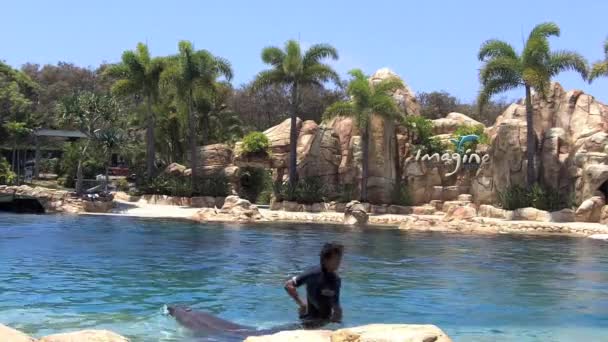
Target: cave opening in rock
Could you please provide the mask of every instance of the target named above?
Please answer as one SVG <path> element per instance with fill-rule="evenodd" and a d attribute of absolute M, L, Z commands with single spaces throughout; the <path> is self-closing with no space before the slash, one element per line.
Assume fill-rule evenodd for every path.
<path fill-rule="evenodd" d="M 599 191 L 603 194 L 605 199 L 608 199 L 608 180 L 607 180 L 598 188 L 598 192 Z"/>
<path fill-rule="evenodd" d="M 269 170 L 263 168 L 253 167 L 245 167 L 239 169 L 238 176 L 239 183 L 238 192 L 239 197 L 244 198 L 253 203 L 262 204 L 268 204 L 273 187 L 272 186 L 272 176 Z"/>
<path fill-rule="evenodd" d="M 0 211 L 17 213 L 40 214 L 44 214 L 45 210 L 41 203 L 37 199 L 33 198 L 22 198 L 16 197 L 14 198 L 6 199 L 6 198 L 0 201 Z"/>

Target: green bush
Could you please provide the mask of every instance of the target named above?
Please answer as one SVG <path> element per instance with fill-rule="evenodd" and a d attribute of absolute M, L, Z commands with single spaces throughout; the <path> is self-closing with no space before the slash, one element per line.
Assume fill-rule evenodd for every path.
<path fill-rule="evenodd" d="M 0 157 L 0 184 L 12 184 L 16 177 L 15 173 L 11 171 L 11 167 L 7 160 L 4 157 Z"/>
<path fill-rule="evenodd" d="M 336 201 L 340 203 L 347 203 L 353 200 L 357 199 L 355 195 L 356 195 L 357 187 L 355 184 L 342 184 L 337 186 L 336 191 L 337 196 Z"/>
<path fill-rule="evenodd" d="M 435 153 L 443 154 L 448 148 L 448 147 L 438 139 L 433 137 L 433 124 L 431 120 L 421 116 L 408 116 L 405 120 L 405 125 L 408 129 L 411 135 L 411 141 L 414 146 L 414 153 L 420 150 L 422 154 L 427 154 L 431 155 Z"/>
<path fill-rule="evenodd" d="M 326 197 L 326 188 L 321 178 L 319 177 L 305 177 L 307 178 L 300 179 L 294 187 L 288 182 L 283 183 L 280 188 L 275 190 L 278 195 L 277 197 L 281 200 L 295 201 L 304 204 L 309 204 L 323 202 Z"/>
<path fill-rule="evenodd" d="M 246 135 L 243 139 L 242 147 L 245 154 L 255 154 L 260 155 L 268 153 L 268 149 L 270 145 L 269 141 L 266 135 L 261 132 L 254 131 Z"/>
<path fill-rule="evenodd" d="M 211 176 L 205 177 L 201 177 L 197 182 L 193 196 L 204 196 L 223 197 L 228 196 L 229 192 L 229 183 L 227 177 L 224 175 L 219 173 Z"/>
<path fill-rule="evenodd" d="M 130 184 L 129 183 L 126 179 L 122 178 L 120 179 L 118 179 L 116 184 L 117 190 L 125 192 L 128 192 L 130 188 Z"/>
<path fill-rule="evenodd" d="M 570 208 L 574 204 L 571 197 L 567 197 L 561 196 L 559 192 L 553 189 L 536 184 L 530 189 L 517 185 L 513 185 L 509 187 L 502 192 L 498 192 L 498 199 L 502 208 L 508 210 L 513 210 L 528 207 L 533 207 L 540 210 L 555 211 L 565 208 Z"/>
<path fill-rule="evenodd" d="M 413 202 L 410 193 L 406 185 L 402 185 L 400 186 L 395 186 L 393 191 L 392 194 L 392 204 L 397 205 L 406 206 L 410 206 Z"/>
<path fill-rule="evenodd" d="M 261 168 L 253 168 L 248 167 L 244 168 L 240 168 L 238 174 L 240 185 L 239 192 L 239 196 L 247 199 L 253 203 L 257 202 L 258 198 L 263 191 L 269 187 L 270 193 L 272 189 L 272 180 L 269 171 Z"/>
<path fill-rule="evenodd" d="M 474 142 L 466 142 L 463 146 L 463 151 L 468 151 L 466 150 L 470 149 L 474 152 L 479 144 L 488 144 L 490 139 L 488 135 L 485 132 L 484 126 L 480 125 L 473 126 L 469 125 L 460 125 L 452 135 L 452 138 L 458 140 L 463 136 L 470 135 L 475 135 L 479 136 L 479 140 Z M 454 150 L 456 147 L 454 145 Z"/>

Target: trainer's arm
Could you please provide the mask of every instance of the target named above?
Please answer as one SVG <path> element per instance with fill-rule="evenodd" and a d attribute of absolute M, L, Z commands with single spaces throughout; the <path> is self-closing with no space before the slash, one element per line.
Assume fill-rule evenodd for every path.
<path fill-rule="evenodd" d="M 340 296 L 341 280 L 339 280 L 336 292 L 333 303 L 332 304 L 332 315 L 330 319 L 331 322 L 340 323 L 342 322 L 342 309 L 340 303 Z"/>
<path fill-rule="evenodd" d="M 299 307 L 303 307 L 307 304 L 301 300 L 297 291 L 296 280 L 297 279 L 294 278 L 290 279 L 286 282 L 284 287 L 286 291 L 290 296 L 299 306 Z"/>

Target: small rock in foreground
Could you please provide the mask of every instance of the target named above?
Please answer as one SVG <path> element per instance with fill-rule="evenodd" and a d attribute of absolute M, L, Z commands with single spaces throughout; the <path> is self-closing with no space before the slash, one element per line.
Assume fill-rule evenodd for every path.
<path fill-rule="evenodd" d="M 39 342 L 130 342 L 127 338 L 107 330 L 84 330 L 68 333 L 57 334 L 46 336 L 40 339 Z"/>

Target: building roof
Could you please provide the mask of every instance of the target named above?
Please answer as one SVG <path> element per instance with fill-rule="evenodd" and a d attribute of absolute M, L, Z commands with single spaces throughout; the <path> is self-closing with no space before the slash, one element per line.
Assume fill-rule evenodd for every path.
<path fill-rule="evenodd" d="M 40 129 L 36 131 L 35 130 L 34 135 L 39 136 L 53 137 L 72 138 L 87 138 L 87 136 L 83 133 L 79 131 L 75 130 L 60 130 L 44 129 Z"/>

